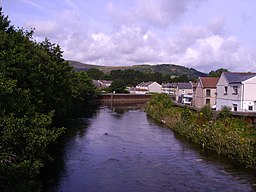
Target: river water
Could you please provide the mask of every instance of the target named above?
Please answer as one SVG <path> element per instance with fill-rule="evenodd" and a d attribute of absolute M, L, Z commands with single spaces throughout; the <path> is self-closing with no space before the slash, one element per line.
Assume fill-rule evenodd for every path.
<path fill-rule="evenodd" d="M 58 146 L 52 149 L 55 155 L 55 163 L 49 166 L 44 173 L 44 191 L 63 192 L 161 192 L 169 191 L 186 192 L 198 192 L 202 191 L 213 192 L 232 192 L 255 191 L 256 175 L 251 171 L 240 168 L 235 162 L 226 159 L 208 151 L 202 151 L 200 147 L 188 141 L 163 125 L 159 125 L 148 117 L 142 109 L 135 109 L 121 108 L 111 109 L 107 107 L 102 107 L 93 112 L 91 116 L 85 116 L 81 118 L 72 119 L 66 122 L 67 133 Z"/>

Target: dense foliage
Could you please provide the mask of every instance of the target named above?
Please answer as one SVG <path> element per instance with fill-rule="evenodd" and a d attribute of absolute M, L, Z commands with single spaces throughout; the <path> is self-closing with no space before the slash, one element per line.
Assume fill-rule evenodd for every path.
<path fill-rule="evenodd" d="M 161 84 L 161 83 L 180 82 L 189 82 L 189 80 L 193 80 L 194 79 L 190 79 L 185 75 L 180 75 L 182 76 L 172 78 L 170 75 L 163 75 L 162 73 L 156 72 L 144 72 L 136 71 L 131 69 L 123 70 L 112 70 L 109 74 L 105 74 L 101 71 L 98 69 L 89 69 L 87 72 L 88 76 L 94 79 L 99 79 L 104 80 L 102 79 L 115 81 L 117 80 L 122 81 L 127 86 L 135 86 L 140 83 L 142 82 L 155 81 Z"/>
<path fill-rule="evenodd" d="M 90 68 L 92 69 L 88 69 L 86 72 L 90 78 L 91 77 L 92 79 L 99 80 L 108 79 L 108 77 L 104 74 L 105 73 L 100 70 L 96 68 Z"/>
<path fill-rule="evenodd" d="M 230 72 L 228 70 L 223 68 L 220 68 L 214 71 L 210 71 L 209 76 L 210 77 L 220 77 L 223 72 Z"/>
<path fill-rule="evenodd" d="M 209 106 L 205 106 L 200 112 L 194 112 L 187 108 L 181 108 L 173 106 L 172 102 L 167 95 L 154 95 L 146 107 L 147 113 L 156 120 L 163 122 L 174 130 L 195 142 L 202 145 L 203 148 L 207 148 L 232 159 L 234 159 L 242 163 L 246 166 L 251 168 L 256 169 L 256 130 L 254 125 L 242 118 L 233 118 L 228 108 L 225 108 L 215 116 Z"/>
<path fill-rule="evenodd" d="M 62 57 L 62 52 L 59 46 L 51 43 L 47 39 L 40 43 L 33 41 L 32 36 L 34 31 L 27 31 L 11 26 L 8 17 L 4 16 L 0 7 L 0 191 L 36 191 L 40 190 L 40 185 L 36 181 L 36 177 L 46 161 L 50 159 L 47 153 L 47 147 L 57 139 L 63 132 L 64 128 L 53 128 L 52 125 L 53 118 L 60 117 L 67 113 L 71 109 L 76 109 L 74 108 L 84 102 L 94 95 L 95 90 L 90 79 L 85 72 L 76 73 Z"/>
<path fill-rule="evenodd" d="M 126 91 L 126 86 L 123 80 L 120 80 L 118 79 L 112 82 L 112 83 L 108 89 L 109 92 L 114 93 L 112 92 L 119 93 L 128 93 L 127 89 Z"/>

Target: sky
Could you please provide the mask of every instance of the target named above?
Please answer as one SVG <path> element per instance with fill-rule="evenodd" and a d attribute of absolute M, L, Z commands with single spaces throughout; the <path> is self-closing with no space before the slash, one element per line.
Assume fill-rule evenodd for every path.
<path fill-rule="evenodd" d="M 41 41 L 47 38 L 52 42 L 61 46 L 64 59 L 80 61 L 84 63 L 108 66 L 125 66 L 139 64 L 155 64 L 170 63 L 196 69 L 203 72 L 224 68 L 236 72 L 256 72 L 256 0 L 111 0 L 0 0 L 0 5 L 3 9 L 4 15 L 8 16 L 12 25 L 28 30 L 35 29 L 34 40 Z"/>

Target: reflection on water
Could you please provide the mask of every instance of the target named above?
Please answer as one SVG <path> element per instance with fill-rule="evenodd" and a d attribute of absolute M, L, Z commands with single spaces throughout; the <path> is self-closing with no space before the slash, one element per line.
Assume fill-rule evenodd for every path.
<path fill-rule="evenodd" d="M 162 125 L 159 125 L 147 117 L 143 111 L 138 109 L 116 108 L 110 109 L 106 107 L 102 107 L 91 116 L 69 120 L 65 125 L 69 128 L 65 138 L 62 138 L 60 144 L 53 149 L 56 160 L 44 173 L 45 177 L 44 183 L 45 191 L 108 191 L 112 192 L 119 191 L 183 191 L 254 191 L 255 175 L 247 170 L 237 168 L 234 162 L 218 156 L 214 153 L 207 151 L 203 151 L 197 145 L 193 144 Z"/>

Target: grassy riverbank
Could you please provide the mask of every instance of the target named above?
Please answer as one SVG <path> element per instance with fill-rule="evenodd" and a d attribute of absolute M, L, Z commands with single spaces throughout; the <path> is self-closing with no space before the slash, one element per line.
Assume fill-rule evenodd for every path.
<path fill-rule="evenodd" d="M 209 107 L 205 107 L 199 112 L 192 111 L 187 108 L 182 108 L 174 106 L 172 102 L 167 95 L 156 94 L 151 98 L 146 107 L 146 111 L 149 116 L 160 122 L 162 122 L 172 129 L 196 143 L 200 144 L 204 148 L 212 150 L 218 153 L 240 162 L 249 168 L 256 169 L 256 126 L 247 121 L 243 118 L 236 118 L 232 117 L 230 111 L 227 109 L 223 109 L 219 114 L 214 114 Z"/>

